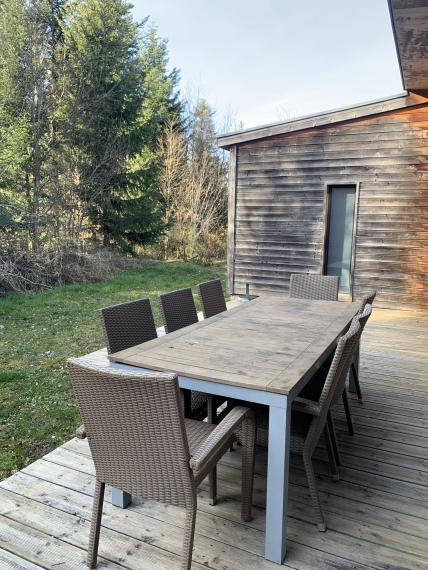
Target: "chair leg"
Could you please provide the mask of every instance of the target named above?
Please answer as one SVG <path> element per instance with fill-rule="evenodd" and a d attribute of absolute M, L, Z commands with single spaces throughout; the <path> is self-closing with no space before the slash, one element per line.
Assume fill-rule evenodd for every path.
<path fill-rule="evenodd" d="M 216 400 L 215 396 L 208 395 L 207 400 L 207 419 L 208 423 L 212 424 L 216 424 L 217 422 L 216 404 Z"/>
<path fill-rule="evenodd" d="M 197 509 L 196 506 L 196 502 L 192 507 L 187 508 L 186 513 L 185 524 L 184 529 L 183 552 L 183 557 L 181 566 L 181 570 L 191 570 L 192 556 L 193 549 L 194 537 L 196 514 Z"/>
<path fill-rule="evenodd" d="M 351 368 L 354 381 L 355 388 L 357 395 L 358 401 L 361 405 L 362 403 L 362 394 L 360 385 L 359 381 L 359 377 L 357 372 L 356 367 L 354 362 L 352 362 Z"/>
<path fill-rule="evenodd" d="M 315 512 L 315 517 L 317 526 L 319 531 L 323 533 L 327 529 L 323 513 L 321 507 L 318 494 L 311 456 L 304 452 L 303 455 L 303 460 L 310 493 L 311 498 L 312 502 Z"/>
<path fill-rule="evenodd" d="M 342 394 L 342 399 L 348 427 L 348 431 L 349 435 L 354 435 L 353 421 L 352 418 L 351 412 L 347 395 L 346 388 L 345 388 Z"/>
<path fill-rule="evenodd" d="M 332 478 L 335 481 L 339 481 L 339 473 L 333 446 L 329 429 L 327 424 L 324 429 L 324 436 L 330 467 Z"/>
<path fill-rule="evenodd" d="M 93 506 L 88 548 L 87 565 L 90 568 L 95 568 L 97 564 L 97 559 L 102 513 L 103 501 L 104 497 L 105 483 L 102 483 L 96 479 L 95 492 L 93 502 Z"/>
<path fill-rule="evenodd" d="M 241 507 L 241 517 L 243 521 L 250 521 L 252 517 L 253 486 L 254 482 L 255 449 L 256 439 L 256 425 L 254 417 L 244 419 L 241 430 L 242 478 Z"/>
<path fill-rule="evenodd" d="M 212 471 L 210 472 L 208 476 L 209 486 L 209 504 L 212 505 L 216 505 L 217 501 L 217 467 L 214 467 Z"/>
<path fill-rule="evenodd" d="M 339 466 L 342 465 L 338 446 L 335 428 L 332 415 L 331 416 L 331 412 L 329 409 L 327 416 L 327 426 L 329 430 L 331 441 L 333 446 L 333 450 L 335 457 L 336 464 Z"/>

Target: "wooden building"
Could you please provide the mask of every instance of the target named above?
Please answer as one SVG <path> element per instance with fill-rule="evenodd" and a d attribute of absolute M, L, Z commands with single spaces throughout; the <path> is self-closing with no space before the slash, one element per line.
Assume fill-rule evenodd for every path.
<path fill-rule="evenodd" d="M 344 298 L 360 298 L 369 288 L 378 289 L 378 306 L 428 306 L 428 0 L 391 0 L 390 5 L 394 32 L 405 91 L 400 95 L 369 103 L 242 131 L 219 137 L 219 146 L 230 151 L 228 267 L 230 293 L 243 293 L 248 282 L 252 292 L 287 292 L 291 273 L 323 273 L 341 276 L 341 293 Z"/>

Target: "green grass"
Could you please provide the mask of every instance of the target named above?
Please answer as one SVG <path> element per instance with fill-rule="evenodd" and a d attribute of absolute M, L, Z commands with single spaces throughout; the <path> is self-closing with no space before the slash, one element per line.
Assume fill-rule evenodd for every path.
<path fill-rule="evenodd" d="M 0 480 L 23 467 L 72 437 L 79 418 L 65 369 L 66 359 L 71 356 L 79 356 L 105 346 L 97 309 L 112 304 L 143 297 L 150 297 L 157 324 L 161 324 L 156 298 L 159 293 L 187 286 L 194 286 L 200 282 L 217 276 L 225 279 L 224 266 L 204 267 L 188 263 L 163 263 L 149 262 L 140 268 L 121 273 L 101 283 L 64 286 L 33 295 L 13 294 L 0 301 Z"/>

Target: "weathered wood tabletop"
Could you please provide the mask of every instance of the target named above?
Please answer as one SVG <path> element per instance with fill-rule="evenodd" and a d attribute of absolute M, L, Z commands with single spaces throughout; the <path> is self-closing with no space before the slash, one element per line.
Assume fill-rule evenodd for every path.
<path fill-rule="evenodd" d="M 263 296 L 193 325 L 159 338 L 108 356 L 113 361 L 158 371 L 171 371 L 183 376 L 192 377 L 242 387 L 288 395 L 297 391 L 318 367 L 326 355 L 331 351 L 359 308 L 359 304 L 295 299 L 283 296 Z"/>

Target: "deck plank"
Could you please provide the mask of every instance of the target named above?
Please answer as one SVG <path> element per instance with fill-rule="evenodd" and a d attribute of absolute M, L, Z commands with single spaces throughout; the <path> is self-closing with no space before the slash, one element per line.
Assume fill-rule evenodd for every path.
<path fill-rule="evenodd" d="M 293 456 L 291 464 L 289 504 L 288 547 L 285 567 L 297 570 L 366 570 L 370 568 L 381 570 L 427 570 L 428 481 L 428 313 L 378 310 L 367 326 L 362 342 L 360 378 L 365 402 L 360 406 L 352 394 L 350 399 L 354 418 L 355 436 L 348 436 L 342 408 L 339 404 L 334 413 L 342 457 L 341 480 L 335 483 L 330 478 L 322 442 L 315 454 L 320 498 L 327 519 L 328 531 L 320 534 L 312 523 L 312 510 L 301 459 Z M 94 485 L 94 468 L 87 442 L 73 439 L 0 484 L 0 568 L 7 570 L 36 570 L 47 568 L 83 569 Z M 193 568 L 219 570 L 274 570 L 277 566 L 263 559 L 266 474 L 266 452 L 260 449 L 257 454 L 254 501 L 254 519 L 248 523 L 240 522 L 240 451 L 224 456 L 218 470 L 219 503 L 214 507 L 209 505 L 207 486 L 203 483 L 198 493 L 198 511 Z M 100 548 L 100 568 L 117 569 L 179 569 L 183 512 L 175 507 L 138 499 L 125 511 L 111 506 L 111 491 L 107 488 Z"/>

